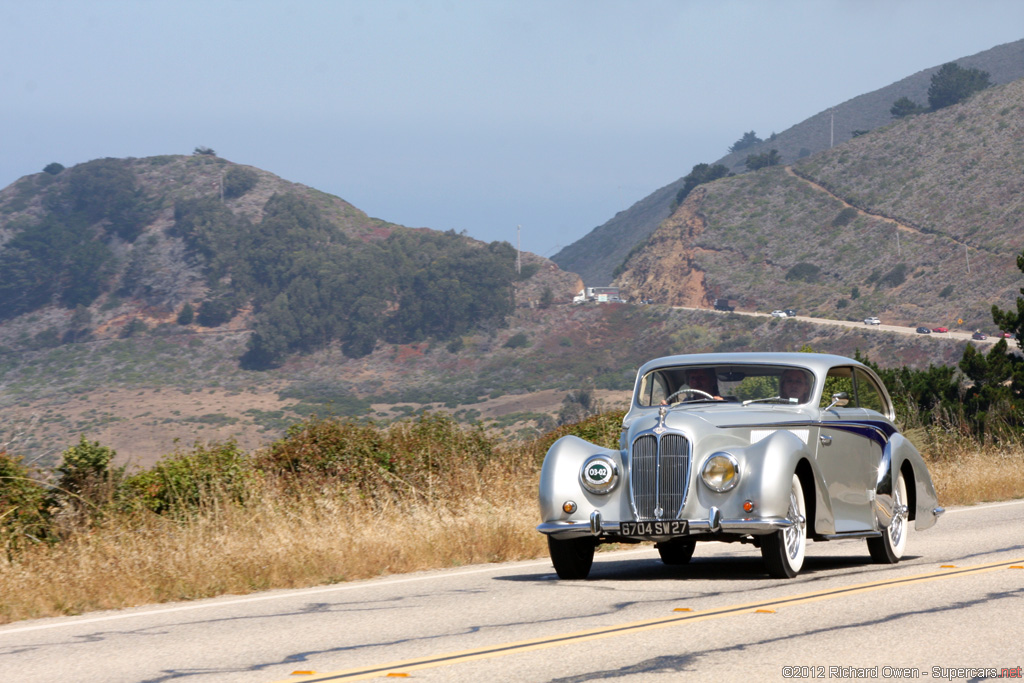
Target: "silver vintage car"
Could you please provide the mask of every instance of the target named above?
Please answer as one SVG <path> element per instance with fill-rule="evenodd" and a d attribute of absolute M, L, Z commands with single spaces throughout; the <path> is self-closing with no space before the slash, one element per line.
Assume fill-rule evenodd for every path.
<path fill-rule="evenodd" d="M 542 468 L 539 497 L 542 520 L 537 529 L 547 537 L 551 559 L 560 579 L 586 579 L 598 544 L 653 541 L 666 565 L 686 564 L 700 540 L 747 542 L 759 547 L 769 576 L 793 578 L 802 568 L 807 540 L 865 538 L 871 558 L 878 563 L 897 563 L 905 551 L 910 522 L 919 530 L 931 527 L 942 512 L 927 467 L 917 450 L 895 427 L 892 400 L 878 377 L 868 366 L 846 357 L 812 353 L 719 353 L 670 356 L 649 361 L 638 370 L 631 406 L 624 419 L 618 450 L 601 448 L 575 436 L 562 437 L 550 447 Z"/>

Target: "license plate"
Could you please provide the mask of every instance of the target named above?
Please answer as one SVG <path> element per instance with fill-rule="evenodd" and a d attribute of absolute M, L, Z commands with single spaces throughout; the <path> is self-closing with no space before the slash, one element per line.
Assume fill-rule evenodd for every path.
<path fill-rule="evenodd" d="M 662 521 L 653 521 L 621 522 L 619 532 L 623 536 L 633 537 L 656 536 L 670 536 L 685 535 L 687 532 L 687 520 L 664 520 Z"/>

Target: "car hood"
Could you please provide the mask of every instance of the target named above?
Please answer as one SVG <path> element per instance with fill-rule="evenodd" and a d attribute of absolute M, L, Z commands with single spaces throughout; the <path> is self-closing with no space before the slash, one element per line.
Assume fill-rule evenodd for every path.
<path fill-rule="evenodd" d="M 670 409 L 665 414 L 664 427 L 673 430 L 686 432 L 696 437 L 703 433 L 734 427 L 755 427 L 761 425 L 778 425 L 779 423 L 804 422 L 816 419 L 818 410 L 807 406 L 799 406 L 768 404 L 753 404 L 746 406 L 736 403 L 730 403 L 726 405 L 702 404 Z M 627 417 L 625 426 L 632 434 L 656 428 L 661 422 L 658 408 L 652 408 L 630 419 Z"/>

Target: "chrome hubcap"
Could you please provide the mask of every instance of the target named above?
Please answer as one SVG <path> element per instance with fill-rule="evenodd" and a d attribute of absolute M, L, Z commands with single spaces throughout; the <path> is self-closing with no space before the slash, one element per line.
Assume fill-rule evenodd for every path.
<path fill-rule="evenodd" d="M 785 531 L 785 539 L 788 556 L 792 559 L 796 559 L 799 554 L 801 542 L 803 535 L 806 522 L 804 516 L 800 512 L 799 502 L 794 492 L 791 492 L 790 503 L 788 513 L 789 519 L 795 523 Z"/>

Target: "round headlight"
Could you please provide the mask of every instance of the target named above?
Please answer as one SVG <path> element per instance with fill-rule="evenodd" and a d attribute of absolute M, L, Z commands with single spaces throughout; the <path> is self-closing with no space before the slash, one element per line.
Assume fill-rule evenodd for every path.
<path fill-rule="evenodd" d="M 594 455 L 587 459 L 580 470 L 580 481 L 584 488 L 592 493 L 605 494 L 610 493 L 615 487 L 618 481 L 618 470 L 616 464 L 610 457 L 603 455 Z"/>
<path fill-rule="evenodd" d="M 738 463 L 734 456 L 726 452 L 716 452 L 706 459 L 701 471 L 701 477 L 705 485 L 717 492 L 725 492 L 735 487 L 739 479 L 739 468 Z"/>

